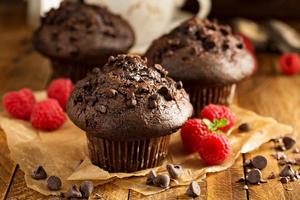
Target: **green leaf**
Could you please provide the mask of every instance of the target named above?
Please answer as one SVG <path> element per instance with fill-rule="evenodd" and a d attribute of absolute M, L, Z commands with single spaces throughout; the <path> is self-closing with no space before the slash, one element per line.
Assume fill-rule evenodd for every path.
<path fill-rule="evenodd" d="M 210 131 L 216 131 L 220 128 L 224 127 L 228 125 L 228 120 L 223 118 L 224 119 L 217 120 L 219 119 L 214 119 L 214 121 L 212 122 L 208 119 L 203 119 L 203 121 Z"/>

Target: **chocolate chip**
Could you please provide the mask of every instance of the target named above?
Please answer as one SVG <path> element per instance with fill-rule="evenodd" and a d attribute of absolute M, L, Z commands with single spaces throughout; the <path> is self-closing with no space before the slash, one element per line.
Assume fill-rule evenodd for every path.
<path fill-rule="evenodd" d="M 203 42 L 203 46 L 204 50 L 208 51 L 214 48 L 215 47 L 215 43 L 212 41 L 206 40 Z"/>
<path fill-rule="evenodd" d="M 38 166 L 38 168 L 34 170 L 31 176 L 33 179 L 38 180 L 45 179 L 47 178 L 47 174 L 45 170 L 42 166 Z"/>
<path fill-rule="evenodd" d="M 127 107 L 132 108 L 134 108 L 137 104 L 137 100 L 132 98 L 132 99 L 127 100 L 126 103 Z"/>
<path fill-rule="evenodd" d="M 285 166 L 284 166 L 281 171 L 279 175 L 282 177 L 291 177 L 289 178 L 294 177 L 295 173 L 291 165 L 290 164 Z"/>
<path fill-rule="evenodd" d="M 281 177 L 280 180 L 281 183 L 285 184 L 289 182 L 289 179 L 286 177 Z"/>
<path fill-rule="evenodd" d="M 225 51 L 228 49 L 229 49 L 229 45 L 226 43 L 225 42 L 222 46 L 222 50 Z"/>
<path fill-rule="evenodd" d="M 158 104 L 155 100 L 151 99 L 149 99 L 148 102 L 148 107 L 151 109 L 157 108 Z"/>
<path fill-rule="evenodd" d="M 56 176 L 50 176 L 47 180 L 47 186 L 49 190 L 54 191 L 60 190 L 62 186 L 62 183 L 60 178 Z"/>
<path fill-rule="evenodd" d="M 147 176 L 146 184 L 149 185 L 153 185 L 154 184 L 154 180 L 157 176 L 157 173 L 153 170 L 151 170 Z"/>
<path fill-rule="evenodd" d="M 170 181 L 170 177 L 168 175 L 162 174 L 157 176 L 156 176 L 154 180 L 153 181 L 154 185 L 164 188 L 165 188 L 169 187 Z"/>
<path fill-rule="evenodd" d="M 93 191 L 94 187 L 92 182 L 90 181 L 83 181 L 80 186 L 80 191 L 82 195 L 83 198 L 89 198 L 89 197 Z"/>
<path fill-rule="evenodd" d="M 199 185 L 196 181 L 192 181 L 188 187 L 187 192 L 186 190 L 186 194 L 190 197 L 196 197 L 200 196 L 201 192 L 201 189 Z"/>
<path fill-rule="evenodd" d="M 286 149 L 287 150 L 291 149 L 294 145 L 296 142 L 293 138 L 286 136 L 284 137 L 283 137 L 282 141 Z"/>
<path fill-rule="evenodd" d="M 251 126 L 247 123 L 242 123 L 238 128 L 239 131 L 242 132 L 247 132 L 251 130 Z"/>
<path fill-rule="evenodd" d="M 253 169 L 251 170 L 250 170 L 249 174 L 248 172 L 247 181 L 251 184 L 256 184 L 260 183 L 262 176 L 261 171 L 258 169 Z"/>
<path fill-rule="evenodd" d="M 179 165 L 167 164 L 167 166 L 166 167 L 169 174 L 171 178 L 176 179 L 182 175 L 183 171 L 182 167 Z"/>
<path fill-rule="evenodd" d="M 269 176 L 268 175 L 267 179 L 275 179 L 276 177 L 275 173 L 273 172 L 271 172 Z"/>
<path fill-rule="evenodd" d="M 175 85 L 177 89 L 182 89 L 183 88 L 183 84 L 182 81 L 180 81 L 176 82 L 176 85 Z"/>
<path fill-rule="evenodd" d="M 168 88 L 164 86 L 162 87 L 158 90 L 158 93 L 162 95 L 165 99 L 166 101 L 170 101 L 174 98 L 171 96 L 171 94 Z"/>
<path fill-rule="evenodd" d="M 76 198 L 81 198 L 82 196 L 82 195 L 77 186 L 75 185 L 74 185 L 66 192 L 65 196 L 67 199 Z"/>
<path fill-rule="evenodd" d="M 251 164 L 256 168 L 260 169 L 260 170 L 264 169 L 267 165 L 267 159 L 263 156 L 259 155 L 255 157 L 251 160 Z"/>
<path fill-rule="evenodd" d="M 243 47 L 243 45 L 244 44 L 240 43 L 236 45 L 238 47 L 236 48 L 242 49 Z"/>

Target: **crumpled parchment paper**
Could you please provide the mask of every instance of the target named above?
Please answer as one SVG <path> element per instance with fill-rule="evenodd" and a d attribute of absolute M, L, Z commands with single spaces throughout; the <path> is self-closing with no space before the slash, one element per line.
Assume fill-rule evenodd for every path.
<path fill-rule="evenodd" d="M 134 190 L 145 195 L 151 195 L 163 191 L 164 189 L 144 184 L 146 180 L 145 176 L 151 169 L 130 173 L 110 173 L 92 164 L 88 158 L 87 149 L 87 140 L 84 132 L 78 128 L 69 120 L 60 129 L 50 132 L 44 132 L 34 129 L 28 122 L 11 118 L 5 113 L 1 113 L 0 118 L 0 125 L 6 134 L 8 146 L 13 160 L 20 165 L 21 170 L 25 172 L 25 178 L 27 186 L 43 194 L 48 195 L 52 194 L 57 195 L 61 192 L 51 192 L 47 189 L 45 181 L 36 181 L 31 178 L 31 173 L 38 165 L 42 165 L 46 170 L 49 175 L 55 175 L 60 177 L 63 182 L 63 186 L 62 191 L 66 191 L 70 186 L 83 180 L 92 180 L 96 185 L 111 182 L 121 187 Z M 287 134 L 292 133 L 292 127 L 282 124 L 271 118 L 260 116 L 252 112 L 233 105 L 232 110 L 237 114 L 237 123 L 228 136 L 232 146 L 232 152 L 229 158 L 222 165 L 208 166 L 202 161 L 198 154 L 193 154 L 189 155 L 184 152 L 182 146 L 179 132 L 172 135 L 169 150 L 169 154 L 164 165 L 155 169 L 162 173 L 166 173 L 165 164 L 168 163 L 181 164 L 185 170 L 183 176 L 177 181 L 172 181 L 171 187 L 175 187 L 181 185 L 187 185 L 192 180 L 200 180 L 204 178 L 207 173 L 222 171 L 232 166 L 239 155 L 253 150 L 271 139 Z M 250 132 L 244 133 L 238 133 L 237 128 L 240 124 L 245 122 L 250 123 L 252 128 Z M 37 98 L 41 99 L 45 98 L 45 92 L 36 93 Z"/>

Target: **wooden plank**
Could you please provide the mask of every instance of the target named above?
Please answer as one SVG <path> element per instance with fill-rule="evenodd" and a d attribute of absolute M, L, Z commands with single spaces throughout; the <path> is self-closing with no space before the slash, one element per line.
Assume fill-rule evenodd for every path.
<path fill-rule="evenodd" d="M 6 143 L 6 139 L 4 134 L 1 129 L 0 132 L 0 199 L 3 199 L 5 196 L 9 187 L 11 181 L 13 177 L 15 169 L 16 169 L 16 165 L 9 157 L 9 151 Z"/>
<path fill-rule="evenodd" d="M 243 164 L 243 160 L 242 156 L 240 156 L 234 165 L 230 168 L 224 171 L 217 173 L 208 175 L 207 180 L 207 199 L 210 200 L 221 199 L 225 200 L 238 199 L 240 200 L 247 199 L 247 194 L 246 190 L 243 190 L 243 184 L 237 182 L 240 178 L 244 177 Z"/>

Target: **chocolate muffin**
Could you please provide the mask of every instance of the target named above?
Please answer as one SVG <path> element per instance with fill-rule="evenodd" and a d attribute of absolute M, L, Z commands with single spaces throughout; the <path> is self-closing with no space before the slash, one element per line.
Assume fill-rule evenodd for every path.
<path fill-rule="evenodd" d="M 70 2 L 65 1 L 61 3 L 60 8 L 50 10 L 41 20 L 41 25 L 35 32 L 33 36 L 33 43 L 35 48 L 41 53 L 51 59 L 53 70 L 53 78 L 62 77 L 69 77 L 75 82 L 85 76 L 87 72 L 91 70 L 95 67 L 100 67 L 104 65 L 109 56 L 126 52 L 134 45 L 134 34 L 132 29 L 128 23 L 119 16 L 111 13 L 106 8 L 82 3 Z"/>
<path fill-rule="evenodd" d="M 186 90 L 190 95 L 191 101 L 194 107 L 195 115 L 199 117 L 201 108 L 211 103 L 229 105 L 233 99 L 236 83 L 249 76 L 254 72 L 254 62 L 253 58 L 244 47 L 242 40 L 237 36 L 233 35 L 229 26 L 219 24 L 215 21 L 211 21 L 195 17 L 184 22 L 169 33 L 154 41 L 145 54 L 151 65 L 158 63 L 165 67 L 169 71 L 172 78 L 182 81 Z"/>
<path fill-rule="evenodd" d="M 192 114 L 193 108 L 189 101 L 189 97 L 183 88 L 181 82 L 176 82 L 167 76 L 168 72 L 159 65 L 149 66 L 146 59 L 133 55 L 119 55 L 115 57 L 111 56 L 102 69 L 96 68 L 83 79 L 78 82 L 68 102 L 67 108 L 67 112 L 70 118 L 77 126 L 86 131 L 90 156 L 93 163 L 111 172 L 131 172 L 157 166 L 161 164 L 168 151 L 168 146 L 171 134 L 176 132 Z"/>

